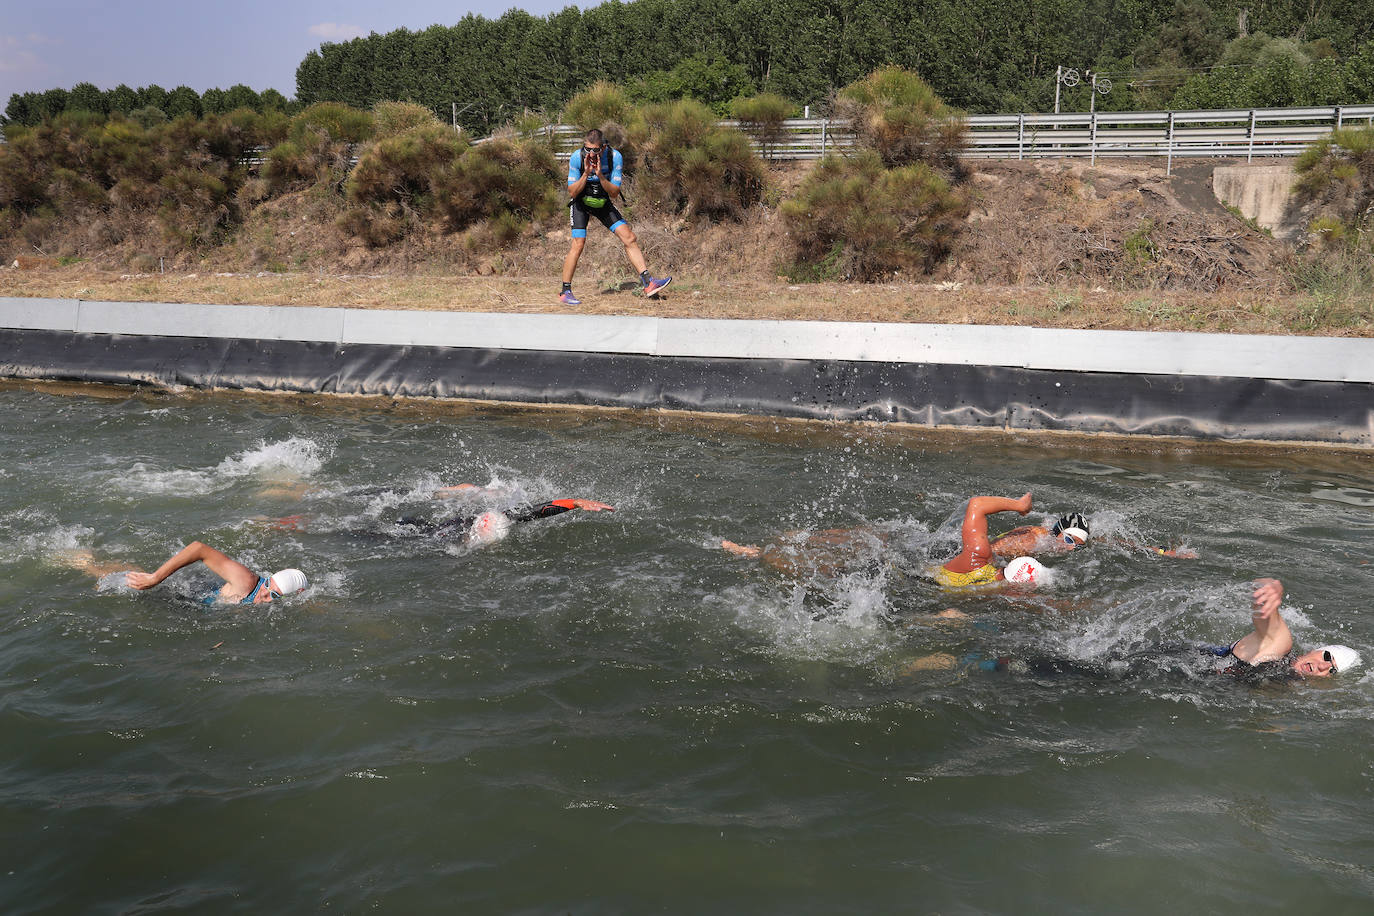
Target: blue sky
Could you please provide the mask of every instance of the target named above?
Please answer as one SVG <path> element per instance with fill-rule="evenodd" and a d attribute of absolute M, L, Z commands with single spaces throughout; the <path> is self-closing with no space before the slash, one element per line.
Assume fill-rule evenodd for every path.
<path fill-rule="evenodd" d="M 5 0 L 0 18 L 0 112 L 13 93 L 70 87 L 84 80 L 106 90 L 124 82 L 134 88 L 155 83 L 169 90 L 184 83 L 197 91 L 243 83 L 259 91 L 272 87 L 291 98 L 295 93 L 295 70 L 306 53 L 327 41 L 342 41 L 375 31 L 383 33 L 402 27 L 417 30 L 438 23 L 452 26 L 468 12 L 494 19 L 513 6 L 540 16 L 568 6 L 590 7 L 598 2 L 562 0 L 462 0 L 458 3 L 429 0 L 369 0 L 232 0 L 219 2 L 156 0 Z"/>

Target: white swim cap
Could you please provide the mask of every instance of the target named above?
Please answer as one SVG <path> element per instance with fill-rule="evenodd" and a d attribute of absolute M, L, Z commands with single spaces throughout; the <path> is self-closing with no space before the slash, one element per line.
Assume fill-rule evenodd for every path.
<path fill-rule="evenodd" d="M 278 571 L 271 576 L 269 587 L 274 586 L 278 594 L 284 596 L 293 594 L 307 588 L 309 584 L 307 578 L 303 572 L 297 569 L 289 568 Z"/>
<path fill-rule="evenodd" d="M 1043 579 L 1047 571 L 1045 567 L 1034 559 L 1028 556 L 1014 558 L 1005 568 L 1003 573 L 1006 580 L 1017 583 L 1034 583 Z"/>
<path fill-rule="evenodd" d="M 504 538 L 510 529 L 512 520 L 503 513 L 496 511 L 489 511 L 481 514 L 474 519 L 468 535 L 468 543 L 474 545 L 481 545 L 495 542 Z"/>
<path fill-rule="evenodd" d="M 1352 648 L 1341 645 L 1329 645 L 1322 647 L 1319 651 L 1329 654 L 1329 658 L 1333 665 L 1333 670 L 1337 673 L 1341 673 L 1359 666 L 1362 662 L 1361 656 Z"/>

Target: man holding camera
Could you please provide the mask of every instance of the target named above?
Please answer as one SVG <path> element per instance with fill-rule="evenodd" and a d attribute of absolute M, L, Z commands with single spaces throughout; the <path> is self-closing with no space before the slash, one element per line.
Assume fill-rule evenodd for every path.
<path fill-rule="evenodd" d="M 623 162 L 620 151 L 605 146 L 602 131 L 593 128 L 585 134 L 583 147 L 572 154 L 569 164 L 568 188 L 570 200 L 571 247 L 563 265 L 560 303 L 573 306 L 582 304 L 573 294 L 571 284 L 580 257 L 586 242 L 586 233 L 589 217 L 593 216 L 622 241 L 629 259 L 639 274 L 643 295 L 653 297 L 671 282 L 672 277 L 656 278 L 651 276 L 635 235 L 613 202 L 620 196 Z"/>

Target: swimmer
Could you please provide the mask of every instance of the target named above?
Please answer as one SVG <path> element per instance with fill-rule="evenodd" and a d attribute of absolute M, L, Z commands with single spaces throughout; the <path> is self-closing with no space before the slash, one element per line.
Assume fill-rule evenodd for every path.
<path fill-rule="evenodd" d="M 1284 586 L 1279 579 L 1266 578 L 1255 581 L 1252 596 L 1252 630 L 1228 646 L 1176 646 L 1109 656 L 1108 661 L 1127 664 L 1127 672 L 1157 670 L 1162 660 L 1187 656 L 1196 659 L 1199 653 L 1222 661 L 1211 673 L 1257 682 L 1262 681 L 1326 678 L 1353 670 L 1362 664 L 1362 658 L 1354 648 L 1337 644 L 1328 645 L 1300 654 L 1294 651 L 1293 636 L 1278 610 L 1284 596 Z M 991 659 L 968 654 L 961 661 L 945 652 L 915 660 L 907 668 L 908 672 L 956 669 L 962 665 L 992 671 L 1012 671 L 1040 676 L 1075 675 L 1098 678 L 1110 676 L 1109 669 L 1102 664 L 1071 659 L 1041 657 L 1021 659 L 1006 657 Z"/>
<path fill-rule="evenodd" d="M 1020 526 L 999 536 L 991 541 L 992 552 L 994 556 L 1005 558 L 1067 552 L 1085 544 L 1089 538 L 1090 528 L 1085 518 L 1079 512 L 1058 517 L 1049 529 L 1041 525 Z"/>
<path fill-rule="evenodd" d="M 218 550 L 199 541 L 193 541 L 151 573 L 129 569 L 128 565 L 97 562 L 88 550 L 73 551 L 61 559 L 66 565 L 99 578 L 114 572 L 125 571 L 125 585 L 138 590 L 151 589 L 185 567 L 201 562 L 223 581 L 223 585 L 204 599 L 203 603 L 262 604 L 303 590 L 309 586 L 305 574 L 296 569 L 284 569 L 265 577 Z"/>
<path fill-rule="evenodd" d="M 967 504 L 961 534 L 961 552 L 953 559 L 926 572 L 939 584 L 952 589 L 1003 581 L 1030 583 L 1043 576 L 1046 569 L 1029 556 L 1017 555 L 1004 570 L 993 564 L 994 549 L 987 535 L 987 516 L 1005 511 L 1016 511 L 1023 516 L 1030 511 L 1033 496 L 1028 492 L 1018 499 L 984 496 L 972 497 Z M 872 557 L 873 547 L 885 544 L 886 536 L 868 529 L 829 529 L 807 535 L 794 533 L 762 547 L 721 540 L 721 548 L 737 556 L 756 558 L 782 572 L 797 574 L 799 557 L 807 560 L 810 569 L 831 576 L 857 555 Z M 1064 549 L 1070 549 L 1087 540 L 1086 524 L 1078 515 L 1079 525 L 1064 529 Z M 1026 543 L 1041 539 L 1038 535 L 1027 534 L 1018 541 Z"/>
<path fill-rule="evenodd" d="M 1277 578 L 1264 578 L 1256 581 L 1252 597 L 1252 630 L 1228 646 L 1208 647 L 1204 650 L 1220 658 L 1233 660 L 1227 667 L 1220 669 L 1220 673 L 1269 677 L 1323 678 L 1358 667 L 1362 660 L 1355 650 L 1343 645 L 1329 645 L 1300 654 L 1294 652 L 1292 633 L 1278 611 L 1286 590 Z"/>
<path fill-rule="evenodd" d="M 491 543 L 503 539 L 513 523 L 551 517 L 573 510 L 594 511 L 615 511 L 613 506 L 594 500 L 579 498 L 560 498 L 537 505 L 525 505 L 503 510 L 492 510 L 473 515 L 466 515 L 440 522 L 431 522 L 410 517 L 399 519 L 398 524 L 408 526 L 423 534 L 440 538 L 458 538 L 473 546 Z M 435 493 L 435 498 L 449 498 L 460 495 L 490 493 L 490 489 L 470 484 L 460 484 L 455 486 L 442 488 Z"/>
<path fill-rule="evenodd" d="M 1005 580 L 1021 583 L 1033 583 L 1043 574 L 1044 568 L 1035 560 L 1027 556 L 1019 556 L 1008 564 L 1005 572 L 992 563 L 993 549 L 987 535 L 987 516 L 1006 511 L 1015 511 L 1024 516 L 1032 508 L 1032 494 L 1028 492 L 1018 499 L 986 496 L 971 497 L 967 505 L 961 531 L 962 550 L 958 556 L 930 570 L 931 575 L 937 583 L 947 588 L 962 588 Z M 1083 541 L 1088 535 L 1083 531 Z"/>

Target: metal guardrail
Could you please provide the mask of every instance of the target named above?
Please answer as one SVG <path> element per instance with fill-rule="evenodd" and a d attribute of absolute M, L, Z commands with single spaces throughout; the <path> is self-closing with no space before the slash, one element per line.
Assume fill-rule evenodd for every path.
<path fill-rule="evenodd" d="M 965 157 L 1006 159 L 1098 157 L 1165 157 L 1170 170 L 1174 158 L 1293 156 L 1343 126 L 1374 125 L 1374 104 L 1326 107 L 1052 114 L 973 115 L 964 119 L 967 127 Z M 817 160 L 827 153 L 852 148 L 857 140 L 848 120 L 787 119 L 776 142 L 765 144 L 752 140 L 755 149 L 766 158 L 776 160 Z M 536 134 L 548 137 L 560 158 L 566 159 L 580 142 L 580 129 L 566 125 L 549 125 Z M 740 126 L 738 121 L 724 120 L 722 126 Z"/>

